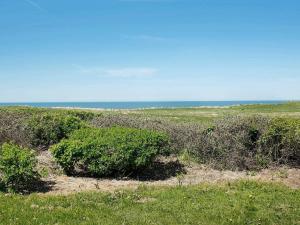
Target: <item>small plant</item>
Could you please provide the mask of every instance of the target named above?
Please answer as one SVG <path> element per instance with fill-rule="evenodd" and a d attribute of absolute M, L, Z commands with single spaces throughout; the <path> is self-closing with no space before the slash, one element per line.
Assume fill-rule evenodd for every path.
<path fill-rule="evenodd" d="M 39 168 L 39 173 L 41 176 L 42 177 L 48 177 L 50 173 L 49 168 L 45 167 L 44 167 L 40 169 Z"/>
<path fill-rule="evenodd" d="M 288 178 L 288 172 L 287 168 L 282 168 L 278 170 L 275 175 L 280 178 L 285 179 L 283 178 Z"/>
<path fill-rule="evenodd" d="M 184 175 L 183 173 L 177 173 L 176 176 L 176 178 L 178 182 L 178 186 L 182 186 L 183 185 Z"/>
<path fill-rule="evenodd" d="M 250 171 L 250 170 L 245 173 L 249 176 L 256 176 L 257 175 L 257 171 Z"/>
<path fill-rule="evenodd" d="M 189 166 L 195 161 L 193 157 L 191 155 L 187 149 L 183 150 L 181 155 L 179 157 L 180 161 L 181 161 L 185 164 Z"/>
<path fill-rule="evenodd" d="M 69 138 L 62 141 L 58 144 L 51 147 L 51 151 L 58 164 L 63 168 L 66 173 L 74 173 L 76 166 L 95 176 L 99 176 L 122 175 L 129 174 L 150 165 L 157 155 L 164 154 L 168 145 L 168 137 L 162 133 L 136 129 L 115 127 L 116 128 L 104 128 L 100 129 L 94 128 L 85 128 L 74 132 Z"/>
<path fill-rule="evenodd" d="M 36 170 L 36 166 L 37 162 L 36 158 L 34 154 L 31 150 L 17 146 L 18 145 L 5 143 L 2 146 L 0 150 L 0 168 L 1 178 L 2 182 L 7 190 L 15 191 L 19 192 L 25 191 L 30 189 L 34 183 L 34 182 L 38 180 L 39 176 L 38 172 Z"/>

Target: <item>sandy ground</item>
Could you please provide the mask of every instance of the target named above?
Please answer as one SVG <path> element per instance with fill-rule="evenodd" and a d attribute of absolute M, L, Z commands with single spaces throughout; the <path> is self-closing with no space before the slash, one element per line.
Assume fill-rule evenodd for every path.
<path fill-rule="evenodd" d="M 300 169 L 294 169 L 280 168 L 280 170 L 284 170 L 284 172 L 278 172 L 278 169 L 274 170 L 265 170 L 255 175 L 251 175 L 244 172 L 223 171 L 219 171 L 211 169 L 197 168 L 193 167 L 187 169 L 187 174 L 180 177 L 172 177 L 166 180 L 152 181 L 142 181 L 130 179 L 128 180 L 83 178 L 81 177 L 55 176 L 45 179 L 48 182 L 52 183 L 51 189 L 45 194 L 68 194 L 85 191 L 105 191 L 112 192 L 121 189 L 135 189 L 142 185 L 151 186 L 165 186 L 188 185 L 192 185 L 204 183 L 221 183 L 243 179 L 247 179 L 274 182 L 280 182 L 292 188 L 296 189 L 300 188 Z"/>
<path fill-rule="evenodd" d="M 165 186 L 188 185 L 194 185 L 204 183 L 222 183 L 244 179 L 264 181 L 269 182 L 279 182 L 296 189 L 300 188 L 300 169 L 290 168 L 285 167 L 263 170 L 259 172 L 233 171 L 223 171 L 215 170 L 202 165 L 192 164 L 191 165 L 182 167 L 180 172 L 176 171 L 165 176 L 152 176 L 152 178 L 142 179 L 125 178 L 121 179 L 99 179 L 83 177 L 70 177 L 63 175 L 52 175 L 42 179 L 48 184 L 48 188 L 44 194 L 56 195 L 60 194 L 65 195 L 85 191 L 104 191 L 111 192 L 122 189 L 135 189 L 142 185 L 147 186 Z M 38 157 L 39 159 L 40 165 L 46 166 L 55 170 L 53 162 L 49 161 L 49 153 L 45 152 Z M 177 163 L 176 159 L 172 159 L 168 162 Z M 169 170 L 165 168 L 160 168 L 160 170 Z M 179 169 L 174 167 L 172 170 Z M 162 173 L 159 171 L 155 173 Z M 181 175 L 175 175 L 179 173 Z"/>

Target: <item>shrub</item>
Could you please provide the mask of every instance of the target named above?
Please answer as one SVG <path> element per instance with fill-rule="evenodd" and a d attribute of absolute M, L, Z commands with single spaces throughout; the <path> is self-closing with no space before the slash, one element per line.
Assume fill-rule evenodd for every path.
<path fill-rule="evenodd" d="M 77 110 L 61 110 L 37 108 L 25 107 L 5 107 L 0 109 L 0 145 L 6 142 L 12 141 L 22 146 L 31 147 L 47 147 L 51 144 L 56 143 L 60 140 L 68 135 L 68 133 L 82 126 L 84 121 L 89 121 L 94 117 L 94 113 Z M 53 138 L 53 141 L 50 139 Z"/>
<path fill-rule="evenodd" d="M 10 190 L 16 191 L 20 191 L 29 190 L 34 183 L 39 177 L 39 176 L 35 168 L 36 168 L 37 161 L 34 154 L 31 150 L 24 148 L 18 146 L 14 144 L 10 144 L 4 143 L 0 150 L 0 167 L 1 179 L 5 187 Z"/>
<path fill-rule="evenodd" d="M 260 142 L 261 146 L 261 150 L 263 154 L 267 156 L 272 161 L 281 164 L 300 165 L 300 119 L 292 119 L 276 118 L 271 121 L 270 125 L 267 130 L 262 137 Z"/>
<path fill-rule="evenodd" d="M 67 173 L 73 173 L 76 167 L 79 166 L 87 172 L 95 176 L 99 176 L 122 175 L 137 171 L 142 168 L 149 166 L 157 155 L 165 153 L 168 142 L 168 138 L 165 134 L 161 133 L 144 130 L 125 128 L 116 127 L 114 128 L 104 128 L 100 129 L 94 128 L 87 128 L 76 131 L 67 139 L 62 141 L 58 144 L 51 147 L 51 151 L 55 159 Z"/>
<path fill-rule="evenodd" d="M 108 114 L 104 115 L 97 116 L 91 121 L 91 125 L 95 127 L 101 128 L 106 127 L 113 127 L 117 126 L 134 128 L 139 129 L 144 129 L 148 130 L 161 132 L 165 133 L 169 136 L 170 142 L 170 152 L 176 154 L 182 154 L 183 150 L 191 148 L 195 143 L 200 132 L 203 129 L 201 125 L 197 124 L 185 123 L 176 123 L 160 119 L 154 118 L 145 118 L 133 116 L 118 114 Z"/>
<path fill-rule="evenodd" d="M 300 119 L 288 119 L 280 118 L 274 119 L 258 116 L 234 116 L 222 119 L 216 122 L 213 127 L 204 130 L 196 138 L 192 146 L 188 150 L 199 162 L 211 164 L 218 169 L 229 169 L 233 170 L 238 169 L 248 169 L 253 170 L 265 168 L 274 165 L 283 164 L 296 166 L 300 165 Z"/>
<path fill-rule="evenodd" d="M 27 129 L 32 146 L 37 147 L 47 147 L 53 144 L 57 143 L 64 138 L 68 137 L 69 134 L 75 130 L 79 129 L 83 126 L 83 122 L 79 118 L 75 116 L 65 114 L 53 113 L 44 113 L 33 116 L 29 121 L 27 125 Z"/>
<path fill-rule="evenodd" d="M 197 136 L 197 143 L 189 149 L 190 153 L 199 161 L 202 163 L 208 163 L 219 169 L 257 169 L 262 167 L 263 158 L 259 151 L 259 141 L 261 136 L 265 131 L 269 123 L 269 119 L 258 116 L 248 116 L 244 117 L 234 116 L 222 119 L 218 121 L 211 127 L 202 131 L 201 135 Z"/>
<path fill-rule="evenodd" d="M 62 111 L 63 114 L 64 112 L 68 115 L 72 116 L 77 117 L 82 120 L 84 121 L 88 121 L 93 119 L 95 117 L 95 113 L 93 112 L 84 111 L 78 110 L 69 110 L 65 111 Z"/>
<path fill-rule="evenodd" d="M 26 125 L 26 121 L 29 117 L 30 119 L 30 114 L 26 112 L 19 110 L 14 110 L 0 109 L 0 145 L 6 142 L 12 141 L 19 144 L 24 146 L 28 146 L 29 144 L 29 140 L 27 136 L 25 131 Z"/>

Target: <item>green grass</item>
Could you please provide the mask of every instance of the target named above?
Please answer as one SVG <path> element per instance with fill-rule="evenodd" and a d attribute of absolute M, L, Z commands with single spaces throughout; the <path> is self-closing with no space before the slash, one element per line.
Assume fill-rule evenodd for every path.
<path fill-rule="evenodd" d="M 164 109 L 166 108 L 158 109 L 153 109 L 133 110 L 128 113 L 132 114 L 142 116 L 163 118 L 169 120 L 177 122 L 189 122 L 206 123 L 210 123 L 219 118 L 223 117 L 227 115 L 238 115 L 245 114 L 243 115 L 259 114 L 274 117 L 289 117 L 300 118 L 300 102 L 287 102 L 289 103 L 275 104 L 263 104 L 247 105 L 226 107 L 212 108 L 184 108 Z"/>
<path fill-rule="evenodd" d="M 150 224 L 172 225 L 181 224 L 274 224 L 282 225 L 286 224 L 291 225 L 300 223 L 300 191 L 290 189 L 286 187 L 275 184 L 270 184 L 245 181 L 228 184 L 222 186 L 212 185 L 191 186 L 187 187 L 159 188 L 150 188 L 142 187 L 135 191 L 131 191 L 117 192 L 113 194 L 99 193 L 83 193 L 66 196 L 43 196 L 34 194 L 27 196 L 21 196 L 17 195 L 7 196 L 0 194 L 0 224 L 29 225 L 40 224 L 102 224 L 106 225 L 125 224 L 135 225 Z"/>
<path fill-rule="evenodd" d="M 289 103 L 277 104 L 273 104 L 268 105 L 262 104 L 246 105 L 242 106 L 235 106 L 231 107 L 232 109 L 240 111 L 253 112 L 259 112 L 264 113 L 262 112 L 269 113 L 287 113 L 300 112 L 300 102 L 287 102 Z"/>

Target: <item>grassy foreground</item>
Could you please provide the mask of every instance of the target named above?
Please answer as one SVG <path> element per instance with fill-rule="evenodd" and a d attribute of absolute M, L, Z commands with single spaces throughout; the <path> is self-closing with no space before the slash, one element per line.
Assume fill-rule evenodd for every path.
<path fill-rule="evenodd" d="M 229 183 L 223 186 L 211 185 L 165 188 L 150 188 L 142 187 L 135 191 L 129 191 L 117 192 L 113 194 L 101 193 L 83 193 L 66 196 L 43 196 L 34 194 L 27 196 L 22 196 L 18 195 L 6 196 L 0 193 L 0 224 L 12 224 L 16 225 L 37 224 L 103 224 L 107 225 L 112 224 L 160 224 L 164 225 L 169 224 L 270 224 L 300 224 L 300 190 L 292 190 L 286 187 L 278 185 L 245 181 L 234 183 Z"/>

